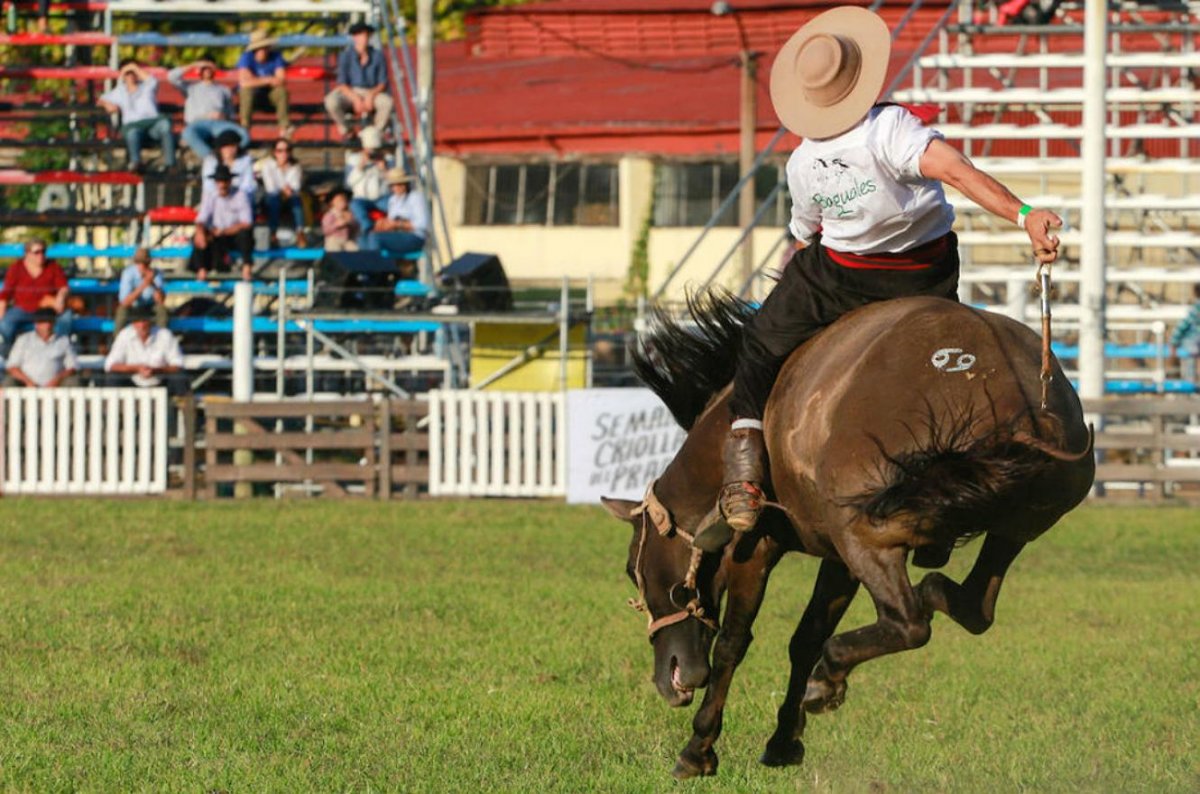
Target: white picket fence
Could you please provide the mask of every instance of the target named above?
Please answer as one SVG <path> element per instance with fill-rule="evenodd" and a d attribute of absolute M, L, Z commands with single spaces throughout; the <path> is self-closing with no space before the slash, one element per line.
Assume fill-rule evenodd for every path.
<path fill-rule="evenodd" d="M 430 473 L 429 486 L 431 495 L 530 497 L 561 496 L 566 494 L 566 448 L 565 393 L 481 392 L 435 390 L 429 394 Z"/>
<path fill-rule="evenodd" d="M 168 400 L 166 389 L 114 388 L 62 388 L 54 389 L 4 389 L 0 414 L 0 448 L 3 452 L 3 494 L 153 494 L 165 492 L 167 481 Z"/>

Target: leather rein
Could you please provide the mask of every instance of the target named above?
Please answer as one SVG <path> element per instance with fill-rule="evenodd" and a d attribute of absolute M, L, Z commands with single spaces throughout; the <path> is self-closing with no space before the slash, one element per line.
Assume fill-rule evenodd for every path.
<path fill-rule="evenodd" d="M 669 594 L 670 602 L 679 610 L 656 619 L 652 614 L 645 598 L 645 580 L 641 570 L 643 556 L 651 525 L 660 536 L 666 537 L 675 534 L 685 539 L 692 545 L 694 536 L 675 524 L 670 512 L 655 496 L 653 481 L 648 488 L 643 501 L 632 511 L 631 516 L 641 518 L 641 530 L 637 554 L 634 566 L 634 575 L 638 590 L 638 598 L 628 600 L 628 605 L 647 616 L 648 623 L 647 627 L 648 639 L 652 642 L 657 632 L 692 617 L 715 632 L 719 629 L 718 623 L 708 615 L 701 603 L 696 578 L 703 552 L 693 545 L 688 570 L 683 580 L 671 587 Z M 676 599 L 676 592 L 681 588 L 686 593 L 690 592 L 693 596 L 681 605 Z"/>

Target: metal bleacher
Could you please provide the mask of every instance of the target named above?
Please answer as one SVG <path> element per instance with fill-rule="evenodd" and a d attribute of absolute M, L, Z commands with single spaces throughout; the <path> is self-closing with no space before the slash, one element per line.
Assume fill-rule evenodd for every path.
<path fill-rule="evenodd" d="M 1190 388 L 1164 375 L 1163 330 L 1183 317 L 1191 300 L 1191 285 L 1200 281 L 1200 92 L 1195 78 L 1200 66 L 1200 3 L 1167 1 L 1155 3 L 1111 2 L 1108 55 L 1106 240 L 1110 391 L 1170 391 Z M 956 21 L 944 26 L 912 66 L 911 84 L 891 94 L 894 102 L 938 104 L 944 109 L 935 126 L 980 167 L 1002 179 L 1030 204 L 1056 210 L 1068 223 L 1060 235 L 1063 255 L 1053 270 L 1059 296 L 1054 311 L 1060 334 L 1070 341 L 1080 313 L 1075 298 L 1079 281 L 1083 54 L 1082 2 L 1062 2 L 1048 24 L 992 24 L 987 17 L 996 13 L 989 3 L 961 2 Z M 1039 311 L 1031 292 L 1032 270 L 1026 234 L 954 193 L 962 267 L 962 299 L 1008 312 L 1034 325 Z M 1074 344 L 1059 345 L 1069 370 L 1078 351 Z"/>
<path fill-rule="evenodd" d="M 0 147 L 10 152 L 60 150 L 70 156 L 68 168 L 18 168 L 12 160 L 0 163 L 0 189 L 58 190 L 67 200 L 33 208 L 0 207 L 5 226 L 69 228 L 71 241 L 51 243 L 47 254 L 68 268 L 70 292 L 89 305 L 70 325 L 84 352 L 85 369 L 99 367 L 105 342 L 113 330 L 112 310 L 118 288 L 116 276 L 139 244 L 148 244 L 167 276 L 163 289 L 173 313 L 168 327 L 201 345 L 187 351 L 188 368 L 200 373 L 199 381 L 229 367 L 228 349 L 234 321 L 228 315 L 177 315 L 174 308 L 201 298 L 218 307 L 229 302 L 236 280 L 197 281 L 181 272 L 192 252 L 188 234 L 198 196 L 194 173 L 137 174 L 124 170 L 124 146 L 93 99 L 117 78 L 118 48 L 224 48 L 231 53 L 245 49 L 252 26 L 301 23 L 278 35 L 280 49 L 307 52 L 304 59 L 289 66 L 290 109 L 299 128 L 294 139 L 309 181 L 341 181 L 344 145 L 334 137 L 321 100 L 332 87 L 334 55 L 350 43 L 344 32 L 349 20 L 366 18 L 377 23 L 395 6 L 374 0 L 74 0 L 50 4 L 51 33 L 0 31 L 0 46 L 43 54 L 0 66 L 0 113 Z M 315 369 L 345 375 L 366 371 L 450 376 L 446 359 L 431 354 L 431 340 L 444 324 L 429 316 L 355 316 L 353 310 L 317 312 L 318 294 L 331 292 L 315 280 L 313 269 L 325 254 L 321 248 L 264 247 L 261 241 L 254 253 L 259 279 L 253 282 L 256 312 L 250 330 L 256 336 L 275 335 L 279 341 L 273 356 L 258 342 L 255 369 Z M 423 310 L 436 295 L 423 254 L 407 254 L 397 259 L 419 260 L 424 280 L 401 277 L 393 289 L 396 301 Z M 159 108 L 182 130 L 182 101 L 165 80 L 166 67 L 146 67 L 162 81 Z M 259 112 L 250 131 L 256 146 L 277 136 L 272 114 Z M 209 24 L 214 17 L 235 17 L 245 23 L 239 33 L 213 33 Z M 0 261 L 22 256 L 24 232 L 0 244 Z M 49 135 L 23 133 L 27 124 L 61 120 L 69 124 Z M 32 81 L 61 86 L 50 94 L 21 93 Z M 236 72 L 218 69 L 217 81 L 235 84 Z M 14 0 L 22 14 L 33 12 L 33 0 Z M 405 92 L 404 75 L 392 72 L 394 90 Z M 93 48 L 107 48 L 107 57 L 98 62 L 89 59 Z M 411 147 L 412 133 L 406 129 L 395 138 Z M 397 96 L 397 109 L 406 108 L 412 97 Z M 186 31 L 189 20 L 205 30 Z"/>

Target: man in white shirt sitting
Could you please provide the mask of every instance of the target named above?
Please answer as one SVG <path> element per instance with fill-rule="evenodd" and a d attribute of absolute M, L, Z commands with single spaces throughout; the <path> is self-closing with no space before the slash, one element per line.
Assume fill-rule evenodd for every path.
<path fill-rule="evenodd" d="M 165 385 L 171 394 L 185 393 L 189 387 L 187 376 L 181 370 L 185 361 L 177 339 L 168 329 L 156 327 L 153 322 L 153 311 L 147 307 L 134 306 L 129 312 L 130 324 L 117 335 L 104 364 L 108 385 L 150 387 Z"/>
<path fill-rule="evenodd" d="M 19 336 L 13 346 L 7 361 L 7 376 L 2 384 L 6 388 L 30 387 L 35 388 L 73 387 L 81 385 L 77 376 L 78 363 L 76 353 L 70 341 L 66 336 L 55 334 L 54 329 L 58 316 L 52 308 L 40 308 L 33 313 L 34 329 Z"/>

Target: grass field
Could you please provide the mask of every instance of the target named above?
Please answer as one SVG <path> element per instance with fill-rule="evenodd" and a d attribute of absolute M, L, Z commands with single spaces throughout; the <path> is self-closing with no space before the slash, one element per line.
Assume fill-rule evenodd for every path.
<path fill-rule="evenodd" d="M 809 719 L 805 765 L 776 771 L 756 764 L 786 682 L 786 642 L 803 605 L 816 564 L 802 556 L 786 559 L 774 577 L 751 650 L 732 688 L 717 778 L 676 785 L 668 773 L 690 730 L 690 710 L 669 710 L 653 689 L 643 619 L 623 605 L 633 591 L 623 574 L 627 530 L 597 509 L 493 501 L 374 504 L 0 501 L 0 789 L 39 791 L 588 791 L 823 792 L 902 791 L 1197 791 L 1200 729 L 1200 513 L 1183 509 L 1089 508 L 1076 512 L 1018 559 L 1000 600 L 996 627 L 974 638 L 939 616 L 929 647 L 870 663 L 852 674 L 847 702 L 837 713 Z M 846 625 L 868 621 L 871 607 L 860 597 Z M 970 546 L 951 565 L 960 575 L 974 556 Z"/>

